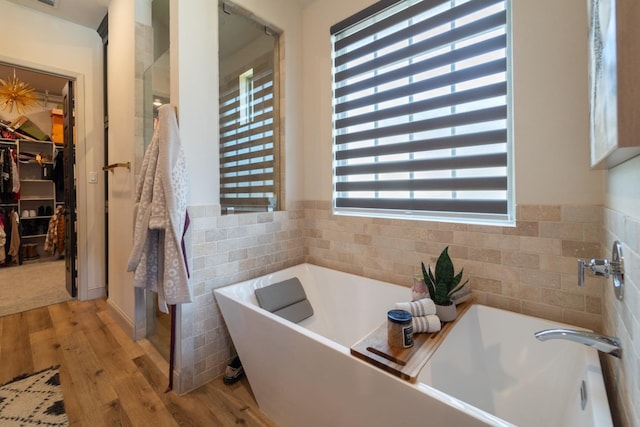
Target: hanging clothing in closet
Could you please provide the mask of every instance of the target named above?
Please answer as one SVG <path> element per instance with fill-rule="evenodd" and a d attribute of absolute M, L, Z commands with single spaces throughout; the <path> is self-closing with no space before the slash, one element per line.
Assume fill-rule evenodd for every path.
<path fill-rule="evenodd" d="M 21 238 L 20 221 L 18 213 L 15 210 L 11 212 L 11 237 L 9 243 L 9 249 L 7 253 L 11 258 L 13 264 L 20 264 L 19 259 L 21 251 Z"/>
<path fill-rule="evenodd" d="M 14 265 L 23 264 L 20 256 L 21 252 L 21 233 L 22 233 L 19 216 L 15 210 L 12 209 L 7 212 L 0 210 L 0 265 Z"/>
<path fill-rule="evenodd" d="M 174 106 L 166 104 L 159 108 L 159 119 L 152 140 L 145 153 L 136 190 L 134 241 L 127 270 L 134 273 L 134 286 L 157 292 L 159 310 L 168 313 L 167 304 L 171 305 L 193 301 L 189 284 L 189 274 L 185 250 L 184 240 L 189 224 L 189 218 L 187 210 L 187 172 L 184 153 L 182 149 Z"/>
<path fill-rule="evenodd" d="M 0 203 L 13 203 L 19 198 L 20 182 L 16 160 L 15 150 L 7 146 L 0 146 Z"/>
<path fill-rule="evenodd" d="M 64 210 L 64 206 L 58 206 L 55 213 L 50 219 L 44 245 L 44 251 L 53 254 L 57 252 L 61 255 L 64 251 L 65 225 Z"/>
<path fill-rule="evenodd" d="M 6 251 L 5 247 L 6 243 L 6 234 L 5 229 L 4 214 L 3 212 L 1 216 L 0 214 L 0 265 L 4 265 L 6 258 Z"/>
<path fill-rule="evenodd" d="M 55 155 L 53 161 L 53 168 L 52 179 L 55 185 L 56 199 L 59 201 L 64 200 L 64 159 L 63 150 L 59 149 Z"/>

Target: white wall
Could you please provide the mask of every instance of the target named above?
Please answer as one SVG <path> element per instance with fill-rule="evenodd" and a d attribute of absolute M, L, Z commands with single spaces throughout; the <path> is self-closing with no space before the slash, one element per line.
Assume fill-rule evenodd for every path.
<path fill-rule="evenodd" d="M 640 426 L 640 241 L 640 168 L 640 155 L 608 171 L 607 178 L 605 229 L 605 239 L 601 256 L 610 257 L 611 246 L 614 240 L 622 242 L 625 267 L 625 281 L 624 298 L 622 302 L 615 298 L 610 279 L 604 283 L 605 292 L 604 329 L 606 333 L 621 338 L 623 351 L 623 359 L 605 358 L 607 369 L 610 401 L 614 402 L 618 424 L 624 426 Z"/>
<path fill-rule="evenodd" d="M 569 0 L 558 2 L 554 0 L 526 1 L 513 0 L 513 73 L 516 204 L 602 204 L 604 185 L 603 172 L 589 170 L 586 6 L 585 0 Z M 323 0 L 314 2 L 304 10 L 304 128 L 305 166 L 304 192 L 306 200 L 331 200 L 332 179 L 331 116 L 331 45 L 328 27 L 375 2 L 371 0 Z"/>
<path fill-rule="evenodd" d="M 178 107 L 178 117 L 182 142 L 185 152 L 190 178 L 190 191 L 189 206 L 219 204 L 218 119 L 217 11 L 217 2 L 205 0 L 178 1 L 172 0 L 170 4 L 170 48 L 171 102 Z"/>
<path fill-rule="evenodd" d="M 100 37 L 95 30 L 71 23 L 4 0 L 0 0 L 3 40 L 0 44 L 0 60 L 77 79 L 76 96 L 77 101 L 76 110 L 76 159 L 78 210 L 78 260 L 79 298 L 84 299 L 100 296 L 104 291 L 104 196 L 102 174 L 98 172 L 99 180 L 98 184 L 87 184 L 87 172 L 100 171 L 103 164 L 102 89 L 102 45 Z"/>
<path fill-rule="evenodd" d="M 108 164 L 132 161 L 132 171 L 122 168 L 118 168 L 108 174 L 109 184 L 109 305 L 113 308 L 131 325 L 133 324 L 134 302 L 133 275 L 126 272 L 128 258 L 132 247 L 134 187 L 135 153 L 135 14 L 134 2 L 129 0 L 111 0 L 109 7 L 108 79 L 109 153 Z"/>

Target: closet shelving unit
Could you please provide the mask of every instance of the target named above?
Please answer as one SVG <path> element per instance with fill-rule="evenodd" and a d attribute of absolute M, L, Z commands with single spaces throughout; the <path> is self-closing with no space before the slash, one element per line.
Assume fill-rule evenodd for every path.
<path fill-rule="evenodd" d="M 55 157 L 55 144 L 50 141 L 39 141 L 23 139 L 16 140 L 0 140 L 2 144 L 15 144 L 18 158 L 18 167 L 20 183 L 20 196 L 17 205 L 13 204 L 19 214 L 23 230 L 21 237 L 25 255 L 23 261 L 28 261 L 50 257 L 44 250 L 44 242 L 48 229 L 49 222 L 56 208 L 56 200 L 55 185 L 50 176 L 53 169 L 53 161 Z"/>

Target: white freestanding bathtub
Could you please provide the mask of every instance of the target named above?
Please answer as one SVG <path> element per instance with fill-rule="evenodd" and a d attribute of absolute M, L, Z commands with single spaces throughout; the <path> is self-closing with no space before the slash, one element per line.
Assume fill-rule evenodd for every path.
<path fill-rule="evenodd" d="M 478 305 L 472 306 L 451 330 L 441 346 L 421 371 L 414 385 L 350 355 L 350 347 L 386 320 L 386 313 L 397 302 L 409 300 L 412 292 L 407 288 L 307 264 L 303 264 L 268 275 L 215 290 L 215 295 L 259 406 L 270 417 L 281 426 L 454 426 L 612 426 L 597 350 L 576 343 L 561 341 L 538 342 L 532 334 L 536 331 L 565 325 Z M 261 309 L 254 294 L 255 289 L 293 277 L 299 278 L 314 309 L 314 316 L 295 324 Z M 583 410 L 580 395 L 587 397 Z"/>

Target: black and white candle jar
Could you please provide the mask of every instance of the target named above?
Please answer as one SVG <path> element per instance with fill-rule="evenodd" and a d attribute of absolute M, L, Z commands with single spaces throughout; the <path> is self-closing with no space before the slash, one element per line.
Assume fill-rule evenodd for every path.
<path fill-rule="evenodd" d="M 387 322 L 388 342 L 391 347 L 404 348 L 409 348 L 413 346 L 413 336 L 412 317 L 411 313 L 405 310 L 395 309 L 387 312 Z"/>

